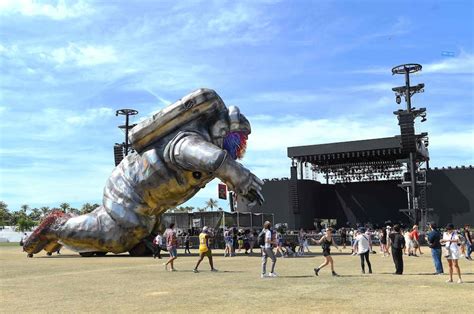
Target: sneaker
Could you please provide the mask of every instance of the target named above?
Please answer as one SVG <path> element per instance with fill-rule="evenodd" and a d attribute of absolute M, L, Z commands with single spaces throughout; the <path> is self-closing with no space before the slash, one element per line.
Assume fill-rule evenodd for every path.
<path fill-rule="evenodd" d="M 265 274 L 261 274 L 261 278 L 266 278 L 269 277 Z"/>
<path fill-rule="evenodd" d="M 369 270 L 369 274 L 372 274 L 372 270 Z"/>
<path fill-rule="evenodd" d="M 178 270 L 174 268 L 171 268 L 170 270 L 171 272 L 175 272 Z"/>
<path fill-rule="evenodd" d="M 363 270 L 360 272 L 363 274 L 365 274 L 365 271 Z"/>
<path fill-rule="evenodd" d="M 315 275 L 318 276 L 319 272 L 320 269 L 318 268 L 314 268 Z"/>
<path fill-rule="evenodd" d="M 339 276 L 334 270 L 332 273 L 333 278 L 334 277 L 339 277 Z"/>
<path fill-rule="evenodd" d="M 268 277 L 277 277 L 277 274 L 273 272 L 271 273 L 270 274 L 269 272 Z"/>
<path fill-rule="evenodd" d="M 460 279 L 456 282 L 459 284 L 463 283 L 462 279 Z"/>
<path fill-rule="evenodd" d="M 199 271 L 197 269 L 193 269 L 193 273 L 199 273 Z"/>
<path fill-rule="evenodd" d="M 211 272 L 218 272 L 218 270 L 214 268 L 213 269 L 212 267 Z"/>
<path fill-rule="evenodd" d="M 446 280 L 446 283 L 450 283 L 454 282 L 450 279 Z"/>

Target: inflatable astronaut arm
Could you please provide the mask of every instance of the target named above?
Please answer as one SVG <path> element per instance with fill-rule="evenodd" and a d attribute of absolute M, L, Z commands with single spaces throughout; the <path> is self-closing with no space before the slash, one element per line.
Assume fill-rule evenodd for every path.
<path fill-rule="evenodd" d="M 170 161 L 177 166 L 188 171 L 199 171 L 214 175 L 220 179 L 228 185 L 229 189 L 249 199 L 253 203 L 262 203 L 264 199 L 261 193 L 263 182 L 246 168 L 229 157 L 226 151 L 207 141 L 198 135 L 187 135 L 175 142 L 166 154 Z"/>

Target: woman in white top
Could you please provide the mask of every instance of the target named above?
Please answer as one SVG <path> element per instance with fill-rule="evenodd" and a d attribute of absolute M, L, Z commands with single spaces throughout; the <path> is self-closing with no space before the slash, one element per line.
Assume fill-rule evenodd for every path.
<path fill-rule="evenodd" d="M 355 241 L 354 246 L 354 250 L 355 252 L 357 246 L 357 249 L 358 255 L 360 256 L 361 266 L 362 273 L 365 274 L 365 267 L 364 258 L 367 263 L 369 272 L 369 274 L 372 274 L 372 269 L 369 257 L 369 255 L 372 250 L 371 242 L 370 239 L 370 235 L 365 234 L 364 235 L 365 231 L 364 229 L 360 229 Z"/>
<path fill-rule="evenodd" d="M 445 245 L 445 247 L 450 255 L 446 256 L 448 261 L 449 267 L 449 274 L 450 278 L 446 282 L 453 282 L 453 264 L 456 269 L 459 278 L 457 282 L 462 284 L 461 271 L 458 262 L 460 255 L 458 243 L 459 242 L 459 238 L 457 234 L 454 229 L 454 225 L 450 223 L 446 228 L 446 232 L 443 233 L 443 237 L 440 241 L 440 243 Z"/>

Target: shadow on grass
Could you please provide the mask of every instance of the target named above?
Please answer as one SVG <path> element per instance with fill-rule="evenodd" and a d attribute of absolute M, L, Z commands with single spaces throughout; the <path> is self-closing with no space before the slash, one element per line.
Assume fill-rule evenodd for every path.
<path fill-rule="evenodd" d="M 405 273 L 400 276 L 403 276 L 440 276 L 446 276 L 450 275 L 447 273 L 442 274 L 444 275 L 439 275 L 432 273 Z M 474 274 L 474 273 L 470 272 L 461 272 L 463 276 L 464 275 L 470 275 Z M 394 273 L 388 272 L 383 272 L 379 274 L 390 275 L 394 275 Z M 455 274 L 454 274 L 455 276 L 457 275 Z"/>
<path fill-rule="evenodd" d="M 281 275 L 277 277 L 282 278 L 306 278 L 317 277 L 314 275 L 293 275 L 283 276 Z"/>

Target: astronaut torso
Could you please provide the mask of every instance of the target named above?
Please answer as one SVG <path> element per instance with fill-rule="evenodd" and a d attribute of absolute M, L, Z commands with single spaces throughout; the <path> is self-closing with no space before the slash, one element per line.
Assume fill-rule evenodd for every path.
<path fill-rule="evenodd" d="M 203 130 L 188 132 L 184 130 L 180 130 L 159 141 L 141 154 L 133 153 L 127 156 L 114 170 L 106 185 L 104 192 L 104 205 L 110 214 L 120 220 L 136 220 L 139 225 L 140 217 L 134 219 L 129 216 L 157 216 L 172 207 L 180 205 L 189 199 L 214 178 L 213 174 L 200 171 L 183 170 L 163 155 L 181 138 L 190 135 L 199 136 L 208 141 L 210 136 Z"/>

